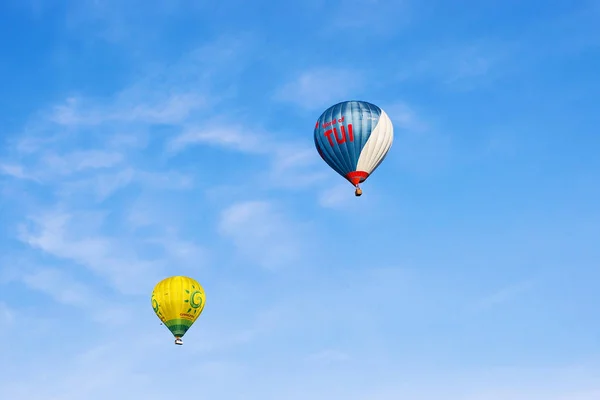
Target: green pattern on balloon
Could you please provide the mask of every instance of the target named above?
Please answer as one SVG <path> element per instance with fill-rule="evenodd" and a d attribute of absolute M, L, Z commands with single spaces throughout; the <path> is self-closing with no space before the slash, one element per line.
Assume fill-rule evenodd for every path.
<path fill-rule="evenodd" d="M 188 320 L 184 319 L 175 319 L 164 322 L 165 324 L 170 331 L 171 331 L 174 336 L 179 337 L 183 337 L 187 331 L 192 325 L 193 321 Z"/>
<path fill-rule="evenodd" d="M 184 302 L 189 304 L 191 308 L 188 308 L 187 313 L 193 312 L 195 315 L 198 311 L 198 307 L 199 309 L 202 305 L 202 298 L 201 296 L 202 292 L 197 290 L 191 293 L 191 295 L 189 290 L 185 290 L 188 295 L 189 293 L 191 298 L 184 300 Z M 196 299 L 196 295 L 198 295 L 198 302 Z M 191 287 L 195 288 L 194 286 Z"/>

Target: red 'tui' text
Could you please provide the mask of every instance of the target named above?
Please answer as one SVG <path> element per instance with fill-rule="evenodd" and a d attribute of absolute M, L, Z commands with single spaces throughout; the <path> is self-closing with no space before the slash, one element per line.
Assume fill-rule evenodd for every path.
<path fill-rule="evenodd" d="M 352 124 L 348 124 L 347 127 L 344 125 L 342 125 L 344 121 L 343 115 L 342 118 L 323 123 L 322 128 L 332 127 L 324 132 L 324 136 L 328 139 L 330 145 L 333 147 L 334 145 L 333 137 L 335 137 L 335 141 L 339 144 L 341 144 L 347 141 L 353 142 L 354 138 Z M 338 127 L 332 126 L 339 124 L 339 133 L 338 131 Z"/>

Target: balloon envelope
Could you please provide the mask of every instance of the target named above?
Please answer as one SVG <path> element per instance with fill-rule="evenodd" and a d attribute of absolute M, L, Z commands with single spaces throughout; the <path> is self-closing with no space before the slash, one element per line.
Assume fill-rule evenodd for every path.
<path fill-rule="evenodd" d="M 379 106 L 363 101 L 346 101 L 334 105 L 324 111 L 317 121 L 314 131 L 314 141 L 318 152 L 325 162 L 334 170 L 358 188 L 358 185 L 366 180 L 384 160 L 393 142 L 393 126 L 389 117 Z"/>
<path fill-rule="evenodd" d="M 174 276 L 162 280 L 155 287 L 152 293 L 151 300 L 153 309 L 157 316 L 176 338 L 176 343 L 181 345 L 181 339 L 201 314 L 205 305 L 205 292 L 201 285 L 195 280 L 191 278 L 183 276 Z"/>

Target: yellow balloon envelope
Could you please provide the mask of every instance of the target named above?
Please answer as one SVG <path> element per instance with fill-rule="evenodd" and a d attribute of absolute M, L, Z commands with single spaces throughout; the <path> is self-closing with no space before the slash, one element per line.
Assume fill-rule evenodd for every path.
<path fill-rule="evenodd" d="M 183 276 L 174 276 L 162 280 L 154 288 L 151 299 L 153 310 L 161 321 L 172 333 L 175 337 L 175 344 L 179 345 L 183 344 L 182 338 L 197 319 L 203 311 L 205 304 L 205 292 L 201 285 L 195 280 L 191 278 Z"/>

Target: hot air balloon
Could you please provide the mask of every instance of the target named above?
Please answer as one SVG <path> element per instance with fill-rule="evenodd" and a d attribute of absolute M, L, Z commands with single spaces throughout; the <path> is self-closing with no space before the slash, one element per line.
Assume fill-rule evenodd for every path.
<path fill-rule="evenodd" d="M 182 338 L 197 319 L 203 311 L 205 304 L 205 292 L 201 285 L 195 280 L 191 278 L 183 276 L 173 276 L 164 279 L 157 284 L 152 292 L 151 301 L 154 312 L 162 322 L 171 332 L 175 338 L 175 344 L 179 345 L 183 344 Z"/>
<path fill-rule="evenodd" d="M 392 145 L 393 139 L 393 126 L 389 117 L 379 106 L 363 101 L 345 101 L 334 105 L 325 110 L 316 122 L 314 133 L 315 146 L 321 157 L 331 168 L 355 186 L 355 196 L 363 195 L 359 185 L 367 179 L 383 161 Z"/>

